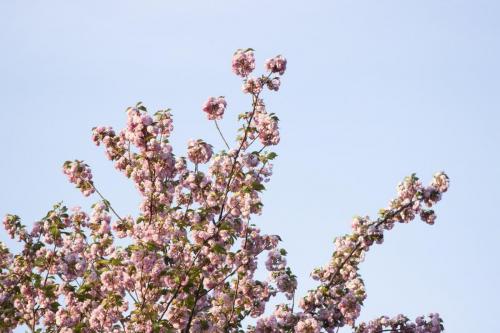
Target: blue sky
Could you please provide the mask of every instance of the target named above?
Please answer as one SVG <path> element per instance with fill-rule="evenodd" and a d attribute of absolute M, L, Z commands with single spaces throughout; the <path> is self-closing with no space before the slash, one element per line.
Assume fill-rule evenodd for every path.
<path fill-rule="evenodd" d="M 287 56 L 289 64 L 280 93 L 266 95 L 269 109 L 279 115 L 282 139 L 274 177 L 265 196 L 264 214 L 256 220 L 266 232 L 280 234 L 289 253 L 289 262 L 299 277 L 299 291 L 314 287 L 308 272 L 328 261 L 334 237 L 348 231 L 352 215 L 373 215 L 394 196 L 395 186 L 404 176 L 415 172 L 427 183 L 435 171 L 446 170 L 452 181 L 450 190 L 436 209 L 438 221 L 431 227 L 417 221 L 410 225 L 400 225 L 387 235 L 385 243 L 369 252 L 361 270 L 369 293 L 361 319 L 404 313 L 411 317 L 432 312 L 441 312 L 448 332 L 500 332 L 498 300 L 500 296 L 498 282 L 500 229 L 498 215 L 500 176 L 500 1 L 407 0 L 347 1 L 1 1 L 0 6 L 0 101 L 0 146 L 3 156 L 0 166 L 0 213 L 17 213 L 28 225 L 45 214 L 53 203 L 63 200 L 68 205 L 90 206 L 92 200 L 81 197 L 60 172 L 63 160 L 81 158 L 92 166 L 97 184 L 122 214 L 135 212 L 139 200 L 132 185 L 119 174 L 90 141 L 90 129 L 97 125 L 123 126 L 125 108 L 140 101 L 153 110 L 172 107 L 175 119 L 174 147 L 177 154 L 183 154 L 189 138 L 202 138 L 222 149 L 222 144 L 212 124 L 205 120 L 200 107 L 208 96 L 225 95 L 230 106 L 221 125 L 227 136 L 235 133 L 236 115 L 247 107 L 247 99 L 240 92 L 240 81 L 230 72 L 230 58 L 236 48 L 254 47 L 259 66 L 276 53 Z M 6 241 L 5 233 L 0 233 L 0 240 Z"/>

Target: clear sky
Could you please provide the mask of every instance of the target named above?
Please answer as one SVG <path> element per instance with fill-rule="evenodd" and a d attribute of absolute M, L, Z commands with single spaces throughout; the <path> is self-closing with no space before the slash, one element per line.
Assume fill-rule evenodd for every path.
<path fill-rule="evenodd" d="M 396 184 L 406 175 L 416 172 L 426 184 L 435 171 L 446 170 L 452 180 L 450 190 L 436 209 L 438 220 L 433 227 L 417 221 L 410 225 L 399 225 L 386 235 L 386 243 L 370 251 L 362 268 L 368 295 L 361 319 L 404 313 L 411 317 L 440 311 L 448 333 L 500 332 L 500 289 L 498 285 L 500 229 L 497 208 L 500 203 L 500 2 L 496 0 L 258 1 L 40 1 L 0 1 L 0 149 L 3 156 L 0 165 L 0 214 L 18 213 L 28 225 L 45 214 L 52 204 L 62 200 L 68 205 L 89 206 L 93 199 L 83 198 L 60 172 L 63 160 L 81 158 L 92 166 L 97 184 L 120 212 L 134 214 L 139 200 L 132 184 L 116 171 L 90 139 L 90 129 L 97 125 L 123 126 L 126 107 L 142 101 L 153 110 L 166 107 L 173 108 L 175 120 L 174 146 L 177 154 L 184 154 L 188 138 L 201 138 L 223 148 L 212 123 L 206 121 L 200 107 L 208 96 L 226 95 L 229 107 L 222 125 L 227 136 L 235 132 L 236 115 L 247 106 L 239 81 L 230 71 L 230 58 L 236 48 L 254 47 L 260 70 L 265 59 L 281 53 L 289 60 L 280 93 L 266 95 L 269 109 L 279 115 L 282 139 L 274 177 L 265 196 L 264 214 L 256 220 L 266 232 L 280 234 L 289 253 L 289 262 L 299 277 L 299 295 L 315 285 L 309 277 L 310 270 L 327 262 L 333 247 L 332 238 L 348 231 L 352 215 L 373 215 L 394 196 Z M 2 229 L 0 240 L 8 239 Z"/>

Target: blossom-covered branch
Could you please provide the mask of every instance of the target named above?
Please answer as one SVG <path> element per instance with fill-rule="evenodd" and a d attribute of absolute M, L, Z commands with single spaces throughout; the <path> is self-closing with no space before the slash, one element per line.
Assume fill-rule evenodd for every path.
<path fill-rule="evenodd" d="M 59 202 L 28 231 L 17 215 L 7 215 L 3 222 L 8 235 L 24 245 L 20 254 L 13 254 L 0 242 L 0 332 L 9 332 L 23 324 L 33 332 L 241 332 L 243 323 L 249 316 L 257 321 L 247 328 L 248 332 L 330 332 L 349 324 L 358 333 L 391 332 L 440 332 L 442 328 L 440 317 L 435 313 L 427 319 L 418 317 L 414 324 L 401 315 L 394 318 L 381 317 L 369 323 L 355 324 L 366 295 L 363 283 L 358 273 L 358 266 L 371 246 L 383 241 L 384 232 L 399 222 L 408 223 L 418 214 L 428 224 L 434 224 L 435 216 L 431 208 L 448 188 L 448 177 L 438 172 L 430 185 L 425 188 L 413 174 L 398 186 L 398 195 L 375 221 L 365 216 L 354 218 L 351 234 L 337 238 L 335 251 L 329 264 L 313 272 L 313 278 L 319 281 L 319 286 L 300 299 L 298 309 L 294 307 L 297 279 L 287 262 L 285 249 L 280 248 L 280 236 L 263 234 L 252 219 L 263 212 L 262 193 L 271 176 L 276 155 L 271 149 L 280 142 L 279 118 L 267 110 L 263 97 L 265 93 L 279 91 L 287 66 L 287 60 L 281 55 L 266 60 L 263 75 L 251 76 L 256 67 L 253 49 L 242 49 L 233 54 L 232 71 L 242 79 L 242 92 L 249 97 L 249 110 L 238 114 L 239 127 L 234 142 L 230 142 L 218 126 L 229 111 L 229 104 L 224 96 L 209 97 L 200 108 L 209 120 L 213 121 L 224 146 L 218 153 L 212 145 L 199 138 L 189 140 L 184 154 L 175 155 L 169 139 L 174 127 L 171 109 L 160 110 L 151 114 L 141 102 L 126 110 L 126 127 L 120 130 L 102 126 L 93 128 L 92 141 L 104 149 L 106 156 L 137 188 L 141 201 L 136 216 L 121 216 L 97 188 L 90 167 L 82 160 L 64 162 L 63 172 L 84 196 L 98 195 L 89 213 L 79 208 L 69 209 Z M 272 314 L 266 316 L 266 304 L 280 293 L 288 302 L 277 306 Z M 263 266 L 270 274 L 262 280 L 256 277 L 260 254 L 268 256 Z"/>

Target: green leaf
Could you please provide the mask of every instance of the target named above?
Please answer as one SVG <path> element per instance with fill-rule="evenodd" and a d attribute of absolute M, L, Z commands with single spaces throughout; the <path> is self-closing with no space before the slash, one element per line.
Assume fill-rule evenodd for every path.
<path fill-rule="evenodd" d="M 81 333 L 83 328 L 84 328 L 84 324 L 82 323 L 78 323 L 73 329 L 74 333 Z"/>
<path fill-rule="evenodd" d="M 268 160 L 272 160 L 276 158 L 278 155 L 274 152 L 272 152 L 268 154 L 267 157 Z"/>
<path fill-rule="evenodd" d="M 49 228 L 49 231 L 51 235 L 55 238 L 59 238 L 60 236 L 60 231 L 56 224 L 52 224 Z"/>
<path fill-rule="evenodd" d="M 215 253 L 220 254 L 225 254 L 226 252 L 225 248 L 221 245 L 219 244 L 215 244 L 212 249 Z"/>
<path fill-rule="evenodd" d="M 53 311 L 57 311 L 60 305 L 60 303 L 56 302 L 54 302 L 50 304 L 50 306 Z"/>
<path fill-rule="evenodd" d="M 192 308 L 194 306 L 195 300 L 194 296 L 192 295 L 191 295 L 185 300 L 185 304 L 188 308 Z"/>
<path fill-rule="evenodd" d="M 109 260 L 109 263 L 112 265 L 117 266 L 121 266 L 122 264 L 122 263 L 121 259 L 115 258 L 113 258 Z"/>
<path fill-rule="evenodd" d="M 261 192 L 259 191 L 265 190 L 265 186 L 262 183 L 258 182 L 253 182 L 252 184 L 252 188 L 255 190 Z"/>

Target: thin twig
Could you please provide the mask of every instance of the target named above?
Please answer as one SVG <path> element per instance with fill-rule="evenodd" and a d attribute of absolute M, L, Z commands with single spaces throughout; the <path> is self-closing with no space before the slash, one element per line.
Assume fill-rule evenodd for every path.
<path fill-rule="evenodd" d="M 109 201 L 103 196 L 93 183 L 91 183 L 92 186 L 96 192 L 101 198 L 106 206 L 107 207 L 111 210 L 114 214 L 121 222 L 125 222 L 118 214 L 111 205 Z"/>
<path fill-rule="evenodd" d="M 214 119 L 214 122 L 217 129 L 228 150 L 230 149 L 230 147 L 223 134 L 220 128 L 219 128 L 217 120 Z"/>

